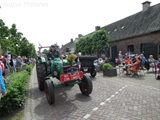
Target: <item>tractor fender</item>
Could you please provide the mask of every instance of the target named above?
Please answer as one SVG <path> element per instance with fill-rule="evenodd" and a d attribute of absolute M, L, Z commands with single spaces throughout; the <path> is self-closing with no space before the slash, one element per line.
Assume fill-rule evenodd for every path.
<path fill-rule="evenodd" d="M 47 62 L 46 61 L 45 57 L 41 57 L 41 62 L 43 63 Z"/>
<path fill-rule="evenodd" d="M 45 57 L 38 57 L 37 62 L 40 63 L 46 63 L 46 61 Z"/>

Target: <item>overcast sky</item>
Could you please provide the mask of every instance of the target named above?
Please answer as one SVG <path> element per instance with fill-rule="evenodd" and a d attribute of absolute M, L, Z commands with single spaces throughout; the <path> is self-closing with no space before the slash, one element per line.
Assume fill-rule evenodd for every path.
<path fill-rule="evenodd" d="M 23 36 L 27 38 L 31 43 L 35 44 L 36 50 L 40 42 L 41 46 L 49 46 L 57 42 L 59 46 L 63 45 L 69 42 L 71 38 L 75 39 L 80 34 L 85 35 L 95 30 L 95 26 L 100 26 L 102 27 L 119 20 L 134 14 L 142 10 L 142 4 L 146 0 L 0 0 L 0 7 L 1 5 L 0 14 L 0 19 L 4 19 L 3 20 L 9 28 L 14 22 L 17 26 L 18 31 L 23 33 Z M 156 4 L 160 3 L 160 0 L 150 0 L 152 6 Z"/>

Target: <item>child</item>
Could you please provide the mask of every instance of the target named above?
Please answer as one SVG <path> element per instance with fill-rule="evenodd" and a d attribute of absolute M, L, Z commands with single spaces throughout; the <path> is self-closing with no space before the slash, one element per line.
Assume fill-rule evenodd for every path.
<path fill-rule="evenodd" d="M 2 70 L 0 66 L 0 95 L 2 93 L 3 96 L 6 96 L 7 94 L 5 85 L 3 76 L 2 75 Z"/>

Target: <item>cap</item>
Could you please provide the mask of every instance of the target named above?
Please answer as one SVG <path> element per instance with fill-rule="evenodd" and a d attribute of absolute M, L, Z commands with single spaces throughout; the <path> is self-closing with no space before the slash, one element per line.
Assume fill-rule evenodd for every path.
<path fill-rule="evenodd" d="M 81 56 L 81 52 L 79 52 L 78 55 Z"/>
<path fill-rule="evenodd" d="M 52 48 L 56 47 L 54 46 L 56 45 L 51 45 Z"/>

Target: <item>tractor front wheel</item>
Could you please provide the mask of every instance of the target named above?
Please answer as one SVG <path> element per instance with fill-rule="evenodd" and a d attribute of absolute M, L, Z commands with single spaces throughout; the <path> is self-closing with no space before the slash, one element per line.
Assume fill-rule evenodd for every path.
<path fill-rule="evenodd" d="M 90 77 L 85 74 L 84 74 L 80 84 L 79 85 L 80 91 L 81 91 L 83 95 L 89 96 L 89 94 L 91 94 L 93 87 L 92 82 L 90 78 Z"/>
<path fill-rule="evenodd" d="M 54 85 L 51 80 L 45 80 L 45 91 L 47 100 L 50 105 L 53 104 L 54 104 L 55 100 L 54 87 Z"/>

